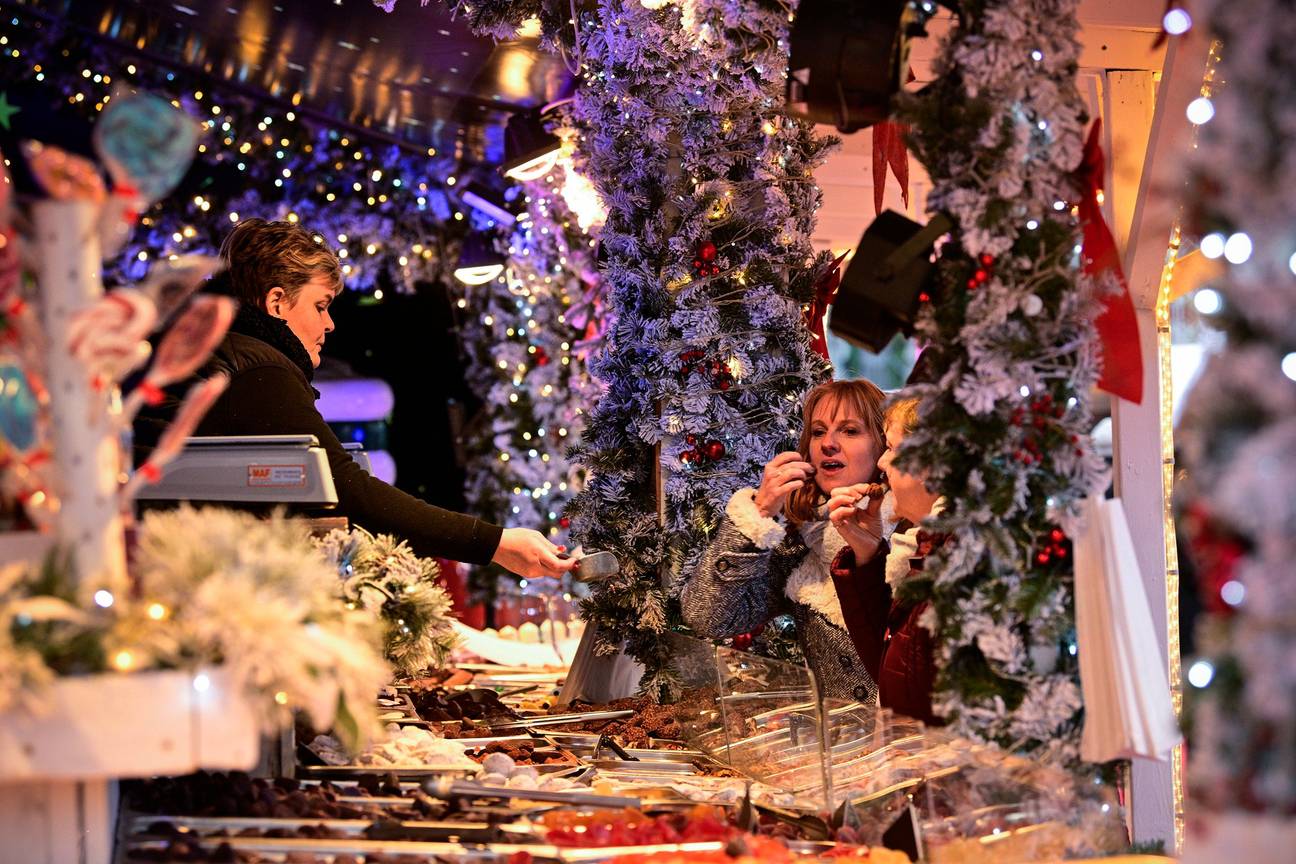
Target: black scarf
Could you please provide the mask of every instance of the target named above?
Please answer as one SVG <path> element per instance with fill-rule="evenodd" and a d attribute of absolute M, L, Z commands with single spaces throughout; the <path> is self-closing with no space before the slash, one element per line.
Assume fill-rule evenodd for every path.
<path fill-rule="evenodd" d="M 286 322 L 248 304 L 241 303 L 229 331 L 261 340 L 280 351 L 303 372 L 308 382 L 313 381 L 314 369 L 309 353 L 298 337 L 292 332 Z"/>

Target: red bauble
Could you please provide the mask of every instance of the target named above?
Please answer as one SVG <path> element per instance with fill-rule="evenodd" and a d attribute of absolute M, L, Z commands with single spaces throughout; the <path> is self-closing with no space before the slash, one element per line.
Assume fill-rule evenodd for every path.
<path fill-rule="evenodd" d="M 689 446 L 693 446 L 697 444 L 697 439 L 695 435 L 691 434 L 687 434 L 685 437 L 686 442 Z"/>
<path fill-rule="evenodd" d="M 1059 528 L 1051 529 L 1050 538 L 1053 542 L 1058 543 L 1062 542 L 1065 538 L 1065 533 Z"/>
<path fill-rule="evenodd" d="M 747 650 L 752 646 L 753 638 L 750 632 L 733 636 L 733 647 L 738 650 Z"/>
<path fill-rule="evenodd" d="M 716 244 L 710 241 L 706 241 L 698 246 L 698 255 L 702 261 L 710 262 L 716 258 L 718 250 Z"/>
<path fill-rule="evenodd" d="M 723 443 L 718 441 L 710 441 L 705 446 L 705 453 L 708 458 L 714 461 L 717 461 L 725 456 L 726 449 Z"/>
<path fill-rule="evenodd" d="M 726 391 L 730 389 L 732 385 L 732 381 L 729 379 L 722 379 L 718 385 L 722 391 Z"/>
<path fill-rule="evenodd" d="M 1050 554 L 1046 551 L 1041 551 L 1036 556 L 1036 560 L 1038 564 L 1043 565 L 1048 564 L 1050 560 Z"/>
<path fill-rule="evenodd" d="M 699 455 L 697 451 L 689 450 L 680 454 L 680 461 L 686 465 L 689 465 L 696 461 Z"/>
<path fill-rule="evenodd" d="M 921 292 L 918 296 L 920 303 L 926 303 L 930 302 L 931 298 L 929 294 L 925 292 Z"/>
<path fill-rule="evenodd" d="M 538 348 L 535 355 L 536 364 L 541 367 L 547 366 L 552 361 L 543 348 Z"/>
<path fill-rule="evenodd" d="M 967 282 L 967 287 L 969 291 L 975 290 L 978 286 L 979 283 L 974 279 L 969 279 Z"/>
<path fill-rule="evenodd" d="M 990 267 L 994 261 L 994 257 L 988 253 L 982 253 L 979 257 L 979 263 L 984 267 Z"/>
<path fill-rule="evenodd" d="M 562 516 L 558 521 L 560 527 L 565 529 L 570 526 L 570 520 L 567 516 Z"/>

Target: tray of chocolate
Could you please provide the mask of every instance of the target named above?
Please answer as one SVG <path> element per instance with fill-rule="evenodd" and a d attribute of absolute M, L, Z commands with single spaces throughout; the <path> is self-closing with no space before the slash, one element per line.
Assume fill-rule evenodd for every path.
<path fill-rule="evenodd" d="M 552 711 L 547 720 L 556 721 L 561 718 L 562 722 L 544 722 L 543 734 L 566 733 L 579 733 L 610 736 L 621 747 L 643 749 L 688 749 L 686 744 L 669 744 L 665 742 L 678 742 L 684 731 L 677 713 L 682 710 L 680 706 L 659 704 L 640 697 L 631 697 L 600 705 L 577 702 Z"/>

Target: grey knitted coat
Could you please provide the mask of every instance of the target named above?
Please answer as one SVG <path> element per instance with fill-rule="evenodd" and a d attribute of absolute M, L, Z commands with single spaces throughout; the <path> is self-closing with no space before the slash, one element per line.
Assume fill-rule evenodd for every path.
<path fill-rule="evenodd" d="M 827 520 L 805 523 L 794 531 L 760 513 L 754 502 L 754 490 L 746 487 L 733 494 L 715 535 L 702 557 L 700 565 L 681 590 L 683 620 L 706 638 L 724 638 L 751 631 L 778 615 L 790 614 L 795 622 L 801 649 L 825 696 L 876 705 L 878 690 L 863 664 L 846 629 L 830 568 L 845 542 Z M 876 560 L 863 567 L 880 566 Z"/>

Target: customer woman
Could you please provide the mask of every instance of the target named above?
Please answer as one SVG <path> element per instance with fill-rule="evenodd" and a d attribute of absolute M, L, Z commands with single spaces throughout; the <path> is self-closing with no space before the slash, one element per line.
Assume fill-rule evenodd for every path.
<path fill-rule="evenodd" d="M 338 514 L 373 532 L 389 533 L 406 540 L 417 554 L 476 564 L 492 562 L 525 577 L 554 576 L 572 568 L 574 562 L 558 558 L 560 551 L 536 530 L 501 527 L 473 517 L 434 507 L 369 475 L 349 456 L 313 404 L 318 395 L 310 384 L 327 334 L 335 329 L 328 307 L 343 285 L 338 258 L 297 224 L 251 219 L 242 221 L 227 237 L 220 252 L 227 268 L 219 278 L 241 305 L 230 331 L 197 376 L 204 379 L 222 371 L 230 377 L 228 388 L 200 424 L 196 434 L 238 436 L 310 433 L 326 451 L 338 497 Z M 161 405 L 142 413 L 135 426 L 136 443 L 142 451 L 150 450 L 178 407 L 178 398 L 192 382 L 175 386 Z"/>
<path fill-rule="evenodd" d="M 853 543 L 860 543 L 858 559 L 879 572 L 857 574 L 860 582 L 880 580 L 882 563 L 860 527 L 829 522 L 825 505 L 833 493 L 859 488 L 876 479 L 882 448 L 882 392 L 868 381 L 836 381 L 817 386 L 808 393 L 803 404 L 803 426 L 797 450 L 778 454 L 766 465 L 759 489 L 742 488 L 731 496 L 714 538 L 680 594 L 685 622 L 700 634 L 715 639 L 753 631 L 778 614 L 792 614 L 803 653 L 825 695 L 875 703 L 878 689 L 850 637 L 830 567 L 841 551 Z"/>
<path fill-rule="evenodd" d="M 881 706 L 934 725 L 939 722 L 932 712 L 931 697 L 934 669 L 931 634 L 923 620 L 931 605 L 927 602 L 909 603 L 895 596 L 901 583 L 922 571 L 924 558 L 946 539 L 920 527 L 925 519 L 941 511 L 943 499 L 927 487 L 924 476 L 907 473 L 896 466 L 895 457 L 906 435 L 913 431 L 918 419 L 916 398 L 897 401 L 886 408 L 884 423 L 886 448 L 878 462 L 891 489 L 887 498 L 900 522 L 888 541 L 883 541 L 879 506 L 875 499 L 864 511 L 856 506 L 871 489 L 861 483 L 834 490 L 828 504 L 829 521 L 850 542 L 833 563 L 832 574 L 838 596 L 842 598 L 845 625 L 869 675 L 877 682 Z"/>

